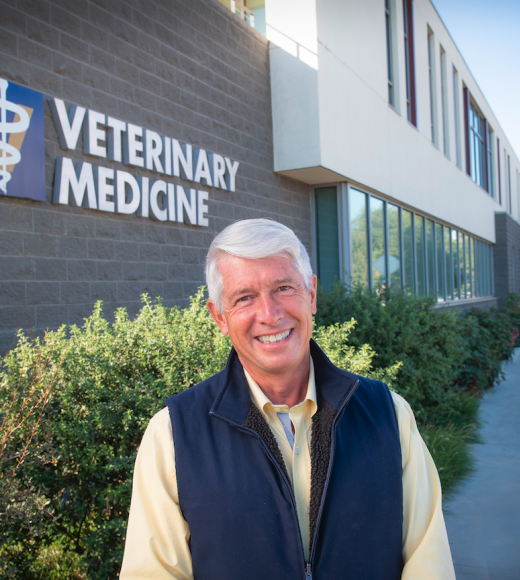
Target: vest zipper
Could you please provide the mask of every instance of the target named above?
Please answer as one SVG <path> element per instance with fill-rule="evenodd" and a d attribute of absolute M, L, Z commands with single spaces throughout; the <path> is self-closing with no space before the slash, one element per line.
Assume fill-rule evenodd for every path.
<path fill-rule="evenodd" d="M 293 513 L 298 531 L 300 551 L 301 555 L 301 561 L 305 563 L 305 558 L 303 548 L 297 513 L 297 509 L 293 491 L 289 481 L 287 479 L 281 468 L 264 441 L 261 436 L 257 434 L 254 430 L 247 428 L 230 421 L 219 415 L 211 411 L 210 414 L 241 430 L 246 432 L 249 434 L 254 436 L 261 444 L 268 457 L 277 470 L 282 479 L 285 483 L 290 495 L 293 508 Z M 310 574 L 311 566 L 310 562 L 306 562 L 306 566 L 304 571 L 305 575 L 305 580 L 309 580 L 313 577 Z"/>
<path fill-rule="evenodd" d="M 335 450 L 335 431 L 337 422 L 345 407 L 359 386 L 360 383 L 359 378 L 354 384 L 351 390 L 347 395 L 339 408 L 332 425 L 331 451 L 326 479 L 320 503 L 315 532 L 309 557 L 306 570 L 308 579 L 312 580 L 312 564 L 316 546 L 325 500 L 330 479 Z"/>
<path fill-rule="evenodd" d="M 303 547 L 299 525 L 299 520 L 298 520 L 296 503 L 293 491 L 289 481 L 286 478 L 281 468 L 264 441 L 256 432 L 247 428 L 239 427 L 254 435 L 259 440 L 268 456 L 282 478 L 286 485 L 290 495 L 293 507 L 293 515 L 294 515 L 298 531 L 299 543 L 302 561 L 305 562 Z M 306 575 L 305 580 L 311 579 L 312 577 L 309 572 L 310 570 L 310 561 L 306 565 Z"/>
<path fill-rule="evenodd" d="M 301 538 L 301 534 L 298 533 L 300 541 L 299 543 L 302 560 L 305 564 L 305 580 L 312 580 L 312 565 L 324 504 L 330 478 L 334 456 L 335 446 L 335 438 L 334 438 L 337 421 L 350 399 L 358 388 L 361 381 L 357 380 L 339 408 L 332 426 L 331 451 L 327 475 L 321 500 L 318 515 L 315 533 L 309 557 L 309 561 L 305 562 L 303 547 Z M 293 507 L 293 514 L 295 518 L 298 531 L 299 532 L 299 523 L 296 504 L 293 492 L 290 483 L 286 478 L 281 468 L 262 438 L 253 430 L 242 426 L 230 421 L 214 412 L 210 412 L 210 414 L 237 428 L 254 436 L 261 444 L 272 463 L 287 486 Z"/>

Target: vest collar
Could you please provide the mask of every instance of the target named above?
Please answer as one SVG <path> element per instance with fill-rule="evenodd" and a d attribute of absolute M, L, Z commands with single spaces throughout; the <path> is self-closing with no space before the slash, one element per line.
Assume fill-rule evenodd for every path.
<path fill-rule="evenodd" d="M 232 348 L 222 379 L 222 386 L 210 410 L 210 415 L 213 415 L 238 426 L 242 426 L 246 421 L 251 404 L 251 399 L 249 389 L 242 365 L 234 348 Z M 335 410 L 339 409 L 345 399 L 356 385 L 357 377 L 334 366 L 317 344 L 311 338 L 310 349 L 314 367 L 317 393 L 323 397 Z"/>

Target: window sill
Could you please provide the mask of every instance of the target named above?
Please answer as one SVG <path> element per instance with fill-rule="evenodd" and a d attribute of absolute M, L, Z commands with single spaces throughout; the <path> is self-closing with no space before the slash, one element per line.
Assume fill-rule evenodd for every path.
<path fill-rule="evenodd" d="M 480 303 L 488 302 L 492 300 L 496 300 L 496 296 L 491 295 L 490 296 L 473 298 L 468 298 L 453 300 L 447 300 L 442 302 L 438 302 L 434 307 L 435 308 L 449 307 L 458 306 L 462 306 L 477 305 Z"/>

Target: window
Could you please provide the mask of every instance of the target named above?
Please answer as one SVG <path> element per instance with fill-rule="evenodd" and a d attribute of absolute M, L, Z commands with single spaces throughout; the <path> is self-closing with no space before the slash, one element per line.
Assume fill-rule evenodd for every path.
<path fill-rule="evenodd" d="M 402 216 L 403 240 L 404 283 L 404 286 L 411 292 L 415 292 L 415 279 L 414 256 L 414 244 L 413 221 L 413 216 L 412 212 L 402 209 Z"/>
<path fill-rule="evenodd" d="M 418 295 L 422 297 L 426 295 L 426 274 L 424 232 L 424 219 L 422 216 L 415 214 L 415 232 L 416 254 L 417 290 Z"/>
<path fill-rule="evenodd" d="M 460 107 L 459 88 L 459 84 L 458 73 L 455 67 L 453 67 L 453 87 L 454 109 L 455 138 L 455 143 L 456 165 L 460 168 L 462 168 L 461 146 L 460 133 Z"/>
<path fill-rule="evenodd" d="M 432 143 L 436 145 L 438 144 L 437 133 L 436 106 L 436 78 L 435 73 L 434 50 L 434 35 L 430 28 L 428 28 L 428 53 L 429 75 L 430 106 L 431 134 Z"/>
<path fill-rule="evenodd" d="M 494 183 L 494 175 L 493 168 L 494 164 L 493 159 L 493 153 L 494 149 L 493 144 L 494 138 L 494 134 L 491 128 L 488 127 L 487 144 L 487 156 L 488 180 L 487 189 L 491 196 L 496 199 Z"/>
<path fill-rule="evenodd" d="M 445 267 L 446 291 L 446 298 L 451 301 L 454 297 L 453 288 L 453 266 L 451 244 L 451 231 L 448 227 L 444 227 L 444 245 Z"/>
<path fill-rule="evenodd" d="M 460 298 L 462 299 L 466 298 L 466 282 L 465 259 L 464 242 L 464 238 L 463 234 L 459 232 L 457 238 L 458 236 L 458 247 L 459 267 L 458 271 L 459 275 L 459 282 Z"/>
<path fill-rule="evenodd" d="M 414 46 L 413 25 L 413 0 L 403 0 L 404 30 L 405 63 L 406 79 L 406 91 L 407 113 L 408 121 L 417 127 L 416 108 L 415 82 Z"/>
<path fill-rule="evenodd" d="M 318 279 L 325 289 L 329 289 L 335 280 L 339 279 L 339 242 L 337 198 L 336 187 L 318 188 L 315 193 L 316 207 L 316 234 L 318 266 L 317 271 Z"/>
<path fill-rule="evenodd" d="M 427 263 L 428 295 L 432 296 L 436 294 L 435 273 L 435 253 L 434 230 L 434 221 L 427 219 L 426 222 L 426 239 L 427 259 Z"/>
<path fill-rule="evenodd" d="M 368 286 L 368 270 L 367 225 L 367 195 L 352 188 L 349 193 L 350 224 L 350 228 L 352 255 L 351 272 L 352 281 Z"/>
<path fill-rule="evenodd" d="M 382 200 L 370 196 L 370 226 L 371 248 L 371 260 L 372 264 L 371 275 L 372 279 L 371 284 L 372 288 L 379 288 L 387 286 L 386 261 L 386 239 L 384 212 L 384 204 Z"/>
<path fill-rule="evenodd" d="M 486 158 L 487 154 L 486 120 L 480 114 L 473 103 L 469 102 L 469 128 L 470 168 L 470 175 L 473 181 L 486 190 L 488 185 L 486 166 L 487 162 Z"/>
<path fill-rule="evenodd" d="M 472 297 L 477 297 L 476 290 L 476 286 L 475 263 L 475 238 L 469 238 L 469 243 L 471 244 L 470 253 L 471 280 L 472 293 Z"/>
<path fill-rule="evenodd" d="M 466 298 L 471 298 L 473 294 L 472 293 L 472 283 L 471 260 L 471 245 L 469 236 L 464 235 L 465 261 L 465 276 L 466 294 Z"/>
<path fill-rule="evenodd" d="M 442 116 L 443 138 L 443 151 L 446 156 L 449 157 L 449 131 L 447 93 L 446 58 L 446 54 L 441 45 L 440 50 L 441 83 L 441 94 Z"/>
<path fill-rule="evenodd" d="M 399 208 L 393 204 L 387 203 L 387 210 L 388 252 L 388 275 L 390 279 L 390 285 L 394 287 L 402 287 L 401 272 L 400 229 L 399 224 Z"/>
<path fill-rule="evenodd" d="M 386 32 L 387 54 L 387 64 L 388 86 L 388 101 L 390 105 L 395 106 L 394 89 L 394 84 L 392 54 L 392 26 L 390 8 L 390 0 L 385 0 L 385 12 Z"/>
<path fill-rule="evenodd" d="M 438 301 L 480 297 L 493 294 L 492 246 L 469 235 L 450 228 L 419 214 L 349 186 L 345 187 L 339 201 L 336 186 L 317 188 L 315 194 L 315 212 L 317 272 L 320 282 L 325 288 L 329 288 L 335 279 L 342 278 L 348 282 L 359 283 L 372 289 L 382 288 L 387 286 L 401 288 L 421 296 L 436 296 Z M 346 257 L 342 256 L 340 246 L 349 248 Z M 340 214 L 349 220 L 342 224 L 338 222 Z M 341 268 L 342 259 L 345 263 L 345 273 Z M 344 199 L 347 206 L 338 203 Z"/>
<path fill-rule="evenodd" d="M 451 238 L 452 260 L 453 266 L 452 270 L 453 276 L 453 299 L 456 300 L 460 298 L 460 288 L 459 269 L 458 234 L 456 230 L 451 230 Z"/>
<path fill-rule="evenodd" d="M 443 226 L 436 222 L 435 227 L 436 262 L 436 293 L 440 302 L 446 298 L 445 281 L 445 266 L 444 264 L 445 254 L 443 246 L 444 239 L 443 234 Z"/>

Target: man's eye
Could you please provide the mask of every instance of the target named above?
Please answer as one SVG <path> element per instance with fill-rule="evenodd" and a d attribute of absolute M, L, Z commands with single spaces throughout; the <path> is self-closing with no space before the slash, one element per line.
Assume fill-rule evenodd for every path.
<path fill-rule="evenodd" d="M 290 290 L 290 286 L 282 286 L 280 287 L 279 288 L 280 291 L 285 291 Z"/>
<path fill-rule="evenodd" d="M 236 301 L 239 302 L 244 302 L 249 300 L 251 298 L 248 296 L 244 296 L 240 298 Z"/>

